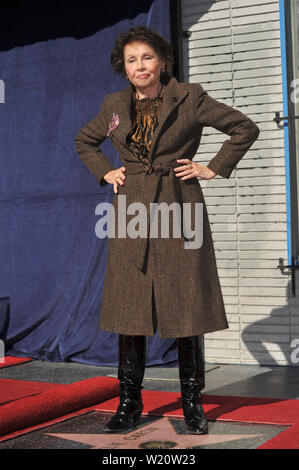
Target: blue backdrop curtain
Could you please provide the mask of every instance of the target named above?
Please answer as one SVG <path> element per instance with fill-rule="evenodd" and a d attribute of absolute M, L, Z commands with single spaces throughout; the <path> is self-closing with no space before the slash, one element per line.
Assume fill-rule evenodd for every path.
<path fill-rule="evenodd" d="M 98 324 L 106 264 L 108 241 L 97 238 L 95 234 L 96 221 L 95 208 L 100 202 L 111 201 L 114 195 L 112 185 L 100 187 L 94 177 L 80 160 L 74 145 L 74 137 L 83 126 L 98 113 L 102 100 L 106 94 L 125 88 L 128 84 L 111 70 L 110 53 L 117 35 L 133 25 L 146 25 L 170 38 L 169 0 L 132 0 L 124 2 L 93 2 L 90 6 L 88 1 L 78 4 L 70 2 L 17 2 L 1 8 L 0 72 L 2 95 L 0 101 L 0 221 L 1 225 L 0 246 L 0 330 L 7 355 L 26 357 L 51 361 L 74 361 L 87 364 L 116 366 L 118 359 L 118 335 L 100 330 Z M 147 365 L 177 363 L 176 341 L 172 339 L 160 340 L 157 334 L 148 338 Z M 107 139 L 102 148 L 115 166 L 122 166 L 119 157 Z"/>

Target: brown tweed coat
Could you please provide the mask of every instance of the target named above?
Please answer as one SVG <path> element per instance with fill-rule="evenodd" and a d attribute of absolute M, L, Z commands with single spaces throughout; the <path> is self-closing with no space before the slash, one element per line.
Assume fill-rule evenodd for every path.
<path fill-rule="evenodd" d="M 126 138 L 132 126 L 130 115 L 132 87 L 106 96 L 97 116 L 82 128 L 75 139 L 76 147 L 82 161 L 94 175 L 100 184 L 107 184 L 102 177 L 109 171 L 115 169 L 109 160 L 101 151 L 99 145 L 105 140 L 114 112 L 119 118 L 119 124 L 108 134 L 126 169 L 124 186 L 118 186 L 118 193 L 114 195 L 113 202 L 116 223 L 115 238 L 109 237 L 108 253 L 99 327 L 107 331 L 131 335 L 151 335 L 155 334 L 154 321 L 158 324 L 159 338 L 173 338 L 198 335 L 228 328 L 226 315 L 217 270 L 209 220 L 200 183 L 197 178 L 182 180 L 174 174 L 173 167 L 181 166 L 177 159 L 187 158 L 192 160 L 199 146 L 203 127 L 210 126 L 230 136 L 207 166 L 217 174 L 228 179 L 240 160 L 258 137 L 259 129 L 253 121 L 241 112 L 214 99 L 199 84 L 179 83 L 175 78 L 171 78 L 164 91 L 159 123 L 154 135 L 149 160 L 153 172 L 145 172 L 146 168 L 128 148 Z M 186 248 L 186 242 L 193 237 L 182 231 L 180 236 L 172 236 L 172 218 L 169 219 L 170 237 L 161 236 L 160 229 L 157 238 L 149 237 L 149 232 L 136 238 L 118 235 L 118 214 L 125 217 L 126 225 L 139 214 L 134 212 L 127 213 L 128 207 L 133 202 L 143 203 L 147 213 L 147 231 L 149 227 L 150 202 L 179 203 L 191 203 L 191 229 L 195 227 L 195 203 L 202 207 L 202 219 L 201 224 L 202 242 L 200 247 Z"/>

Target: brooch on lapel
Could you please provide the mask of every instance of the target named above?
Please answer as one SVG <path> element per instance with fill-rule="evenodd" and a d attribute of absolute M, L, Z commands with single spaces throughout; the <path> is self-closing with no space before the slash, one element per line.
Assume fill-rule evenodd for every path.
<path fill-rule="evenodd" d="M 112 119 L 110 123 L 109 124 L 109 129 L 107 135 L 109 138 L 111 133 L 111 132 L 115 130 L 118 127 L 119 123 L 119 115 L 115 113 L 113 113 Z"/>

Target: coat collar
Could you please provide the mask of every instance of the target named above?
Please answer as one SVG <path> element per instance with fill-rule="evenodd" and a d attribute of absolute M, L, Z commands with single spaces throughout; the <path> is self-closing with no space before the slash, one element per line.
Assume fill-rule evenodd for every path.
<path fill-rule="evenodd" d="M 165 88 L 163 95 L 163 104 L 161 108 L 159 120 L 159 124 L 154 133 L 149 156 L 149 160 L 151 161 L 158 141 L 158 139 L 169 116 L 173 111 L 186 97 L 189 93 L 185 84 L 184 83 L 180 83 L 173 77 L 171 77 Z M 131 118 L 130 116 L 132 96 L 134 91 L 132 86 L 130 84 L 129 86 L 117 94 L 118 95 L 119 103 L 118 108 L 120 116 L 120 122 L 122 122 L 121 130 L 122 134 L 122 138 L 125 142 L 127 136 L 131 129 Z"/>

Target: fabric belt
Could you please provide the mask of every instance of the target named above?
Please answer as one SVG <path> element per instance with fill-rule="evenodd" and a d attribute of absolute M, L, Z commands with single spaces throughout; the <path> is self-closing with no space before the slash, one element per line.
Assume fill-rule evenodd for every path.
<path fill-rule="evenodd" d="M 143 201 L 147 208 L 147 234 L 146 238 L 142 238 L 132 239 L 132 249 L 130 254 L 133 262 L 140 271 L 144 271 L 146 260 L 146 255 L 149 241 L 150 229 L 149 204 L 152 203 L 157 202 L 159 186 L 160 185 L 161 177 L 167 175 L 171 177 L 173 182 L 176 199 L 174 202 L 178 202 L 181 206 L 181 231 L 182 237 L 184 240 L 183 233 L 182 209 L 183 199 L 180 183 L 173 169 L 180 166 L 176 161 L 164 165 L 153 162 L 153 165 L 148 164 L 144 165 L 139 162 L 125 162 L 124 165 L 126 169 L 125 175 L 132 175 L 144 172 L 148 174 L 149 181 L 149 185 L 147 185 Z"/>

